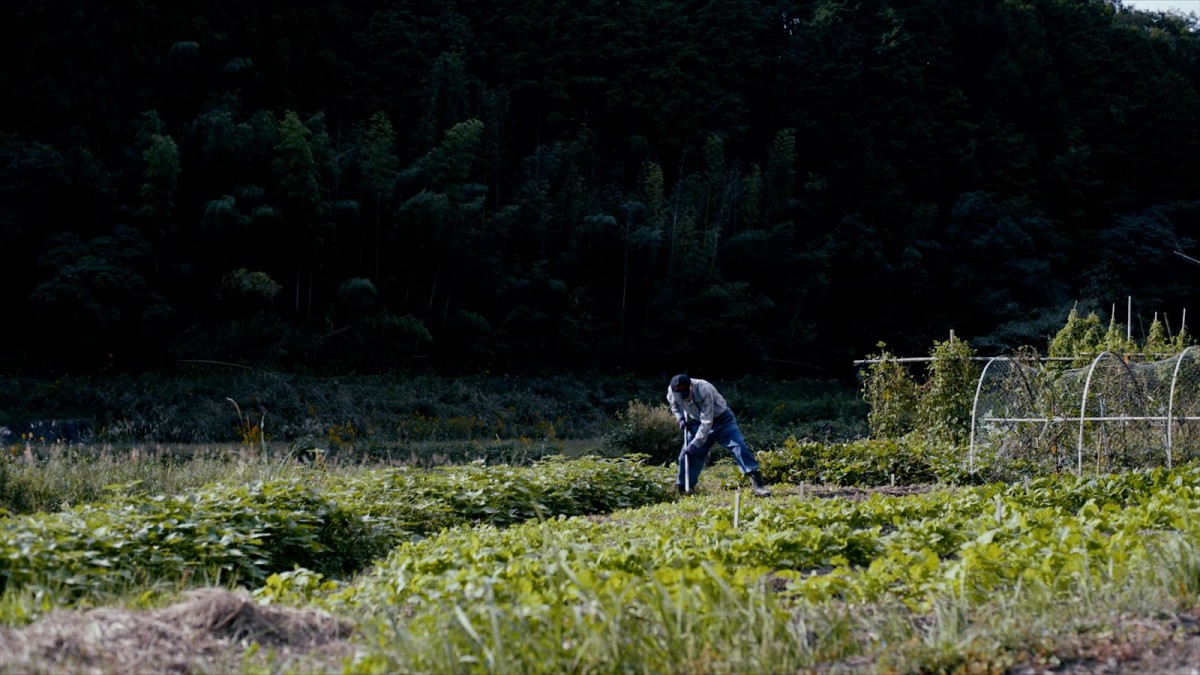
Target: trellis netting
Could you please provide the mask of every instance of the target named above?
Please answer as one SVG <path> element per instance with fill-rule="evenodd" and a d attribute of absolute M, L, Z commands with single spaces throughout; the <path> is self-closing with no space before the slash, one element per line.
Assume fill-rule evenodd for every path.
<path fill-rule="evenodd" d="M 1085 467 L 1102 471 L 1157 466 L 1168 466 L 1200 456 L 1200 347 L 1190 347 L 1172 358 L 1148 362 L 1104 351 L 1082 367 L 1068 367 L 1064 363 L 1005 357 L 990 358 L 981 373 L 973 403 L 969 460 L 972 467 L 979 461 L 1015 461 L 1046 469 L 1082 473 Z"/>

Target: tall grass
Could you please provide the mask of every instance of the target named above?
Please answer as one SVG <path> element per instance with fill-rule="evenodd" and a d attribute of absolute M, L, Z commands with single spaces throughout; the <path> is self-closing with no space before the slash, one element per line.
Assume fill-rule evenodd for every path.
<path fill-rule="evenodd" d="M 152 495 L 185 493 L 211 483 L 239 483 L 294 477 L 315 464 L 330 474 L 349 473 L 370 467 L 391 466 L 429 467 L 483 461 L 489 464 L 527 465 L 555 454 L 571 458 L 595 453 L 603 446 L 600 440 L 570 440 L 538 441 L 520 439 L 511 441 L 460 441 L 405 443 L 332 453 L 319 448 L 275 443 L 251 447 L 239 444 L 102 444 L 91 446 L 48 444 L 0 448 L 0 513 L 20 514 L 55 511 L 75 505 L 101 501 L 113 495 Z"/>
<path fill-rule="evenodd" d="M 125 495 L 180 494 L 213 482 L 249 482 L 288 473 L 288 464 L 268 454 L 256 453 L 237 445 L 215 446 L 117 446 L 107 445 L 85 448 L 74 446 L 52 445 L 41 449 L 37 459 L 31 453 L 0 457 L 0 508 L 14 514 L 56 511 L 71 506 L 101 501 L 114 494 Z"/>
<path fill-rule="evenodd" d="M 185 593 L 198 587 L 218 587 L 233 590 L 239 587 L 238 581 L 219 566 L 199 566 L 195 571 L 172 580 L 159 579 L 149 584 L 142 581 L 133 581 L 79 598 L 70 609 L 81 611 L 101 607 L 117 607 L 132 610 L 142 610 L 164 607 L 180 599 Z M 64 585 L 51 582 L 32 586 L 6 585 L 0 593 L 0 627 L 21 627 L 63 608 L 61 599 L 73 595 Z M 7 672 L 4 668 L 0 666 L 0 671 Z"/>
<path fill-rule="evenodd" d="M 953 595 L 935 598 L 929 612 L 916 612 L 898 602 L 792 605 L 765 584 L 734 588 L 714 572 L 709 581 L 678 592 L 652 579 L 619 587 L 594 586 L 570 603 L 531 608 L 484 601 L 467 605 L 454 600 L 416 612 L 378 612 L 364 619 L 360 660 L 351 667 L 355 672 L 522 673 L 653 672 L 671 673 L 824 672 L 1004 672 L 1019 664 L 1042 664 L 1044 668 L 1103 652 L 1112 635 L 1128 624 L 1142 624 L 1145 617 L 1162 617 L 1195 603 L 1195 595 L 1178 596 L 1173 572 L 1149 571 L 1126 580 L 1067 592 L 1090 598 L 1085 608 L 1065 600 L 1062 591 L 1033 587 L 1016 587 L 977 604 Z M 559 574 L 577 586 L 580 571 L 561 566 Z M 1190 568 L 1200 563 L 1192 547 L 1184 564 Z M 550 551 L 548 561 L 562 559 Z"/>
<path fill-rule="evenodd" d="M 533 610 L 487 601 L 468 605 L 452 601 L 408 617 L 382 614 L 364 620 L 364 641 L 379 646 L 352 669 L 372 671 L 457 673 L 462 672 L 677 672 L 708 673 L 731 672 L 792 672 L 816 659 L 818 647 L 830 648 L 814 636 L 831 632 L 790 616 L 765 587 L 737 588 L 724 584 L 714 572 L 707 582 L 685 593 L 653 581 L 638 585 L 593 587 L 571 604 L 556 603 Z M 566 583 L 578 583 L 582 571 L 558 564 L 555 573 Z M 547 551 L 547 565 L 562 559 L 552 551 Z M 839 645 L 831 651 L 841 651 L 847 646 Z"/>

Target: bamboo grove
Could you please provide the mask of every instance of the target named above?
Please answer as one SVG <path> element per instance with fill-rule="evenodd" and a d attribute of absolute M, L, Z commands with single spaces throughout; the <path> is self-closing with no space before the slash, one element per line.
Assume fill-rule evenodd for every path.
<path fill-rule="evenodd" d="M 1194 254 L 1200 209 L 1200 51 L 1194 18 L 1130 10 L 1110 0 L 636 0 L 632 2 L 211 0 L 42 3 L 12 0 L 0 22 L 0 200 L 1 372 L 156 368 L 177 359 L 217 359 L 327 372 L 408 369 L 490 371 L 685 368 L 727 375 L 765 369 L 834 372 L 881 340 L 906 353 L 953 328 L 980 349 L 1041 342 L 1072 305 L 1094 309 L 1131 294 L 1153 312 L 1185 307 L 1200 268 L 1175 253 Z"/>

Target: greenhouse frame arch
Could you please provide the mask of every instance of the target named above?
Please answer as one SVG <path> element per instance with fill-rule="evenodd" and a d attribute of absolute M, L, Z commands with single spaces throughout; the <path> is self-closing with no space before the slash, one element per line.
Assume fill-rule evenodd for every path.
<path fill-rule="evenodd" d="M 1064 368 L 1037 358 L 995 357 L 988 359 L 980 374 L 972 406 L 968 463 L 973 471 L 977 456 L 986 453 L 995 459 L 1018 460 L 1043 466 L 1051 462 L 1057 471 L 1071 465 L 1077 474 L 1083 473 L 1085 461 L 1095 457 L 1096 469 L 1129 468 L 1166 464 L 1169 469 L 1181 456 L 1200 457 L 1200 357 L 1200 347 L 1193 346 L 1172 357 L 1152 362 L 1138 362 L 1139 356 L 1101 352 L 1084 368 Z"/>

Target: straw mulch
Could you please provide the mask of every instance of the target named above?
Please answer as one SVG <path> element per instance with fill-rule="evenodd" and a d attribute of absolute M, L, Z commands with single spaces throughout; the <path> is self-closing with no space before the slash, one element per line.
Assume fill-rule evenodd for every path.
<path fill-rule="evenodd" d="M 0 629 L 0 672 L 87 673 L 187 673 L 236 672 L 246 659 L 269 659 L 272 664 L 311 668 L 323 663 L 337 669 L 340 663 L 354 652 L 348 641 L 353 627 L 347 622 L 322 612 L 256 604 L 248 594 L 218 589 L 202 589 L 189 593 L 184 601 L 162 609 L 141 612 L 107 608 L 79 611 L 57 611 L 21 629 Z M 245 658 L 246 650 L 257 643 L 258 649 L 252 656 Z"/>

